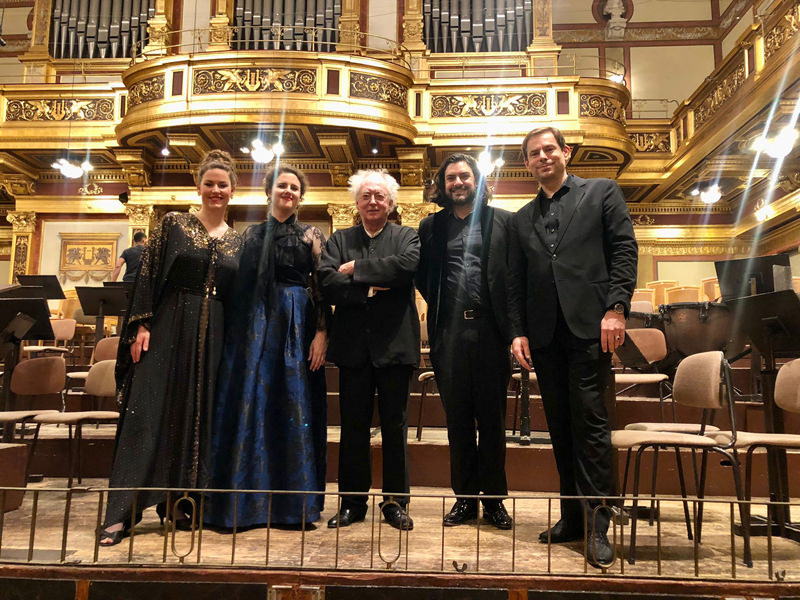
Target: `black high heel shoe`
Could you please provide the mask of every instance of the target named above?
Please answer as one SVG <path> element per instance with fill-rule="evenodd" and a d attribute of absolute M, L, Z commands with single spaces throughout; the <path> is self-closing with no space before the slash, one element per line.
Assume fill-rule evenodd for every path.
<path fill-rule="evenodd" d="M 176 530 L 185 531 L 192 531 L 192 518 L 184 514 L 183 516 L 176 519 L 173 514 L 168 520 L 169 522 L 173 522 Z M 156 505 L 156 511 L 159 517 L 161 526 L 165 525 L 163 520 L 167 519 L 166 503 L 163 502 Z"/>
<path fill-rule="evenodd" d="M 98 542 L 101 547 L 108 547 L 116 545 L 122 542 L 123 539 L 129 535 L 129 531 L 123 526 L 123 528 L 112 532 L 105 529 L 101 530 L 99 540 Z M 109 542 L 104 543 L 105 539 Z"/>

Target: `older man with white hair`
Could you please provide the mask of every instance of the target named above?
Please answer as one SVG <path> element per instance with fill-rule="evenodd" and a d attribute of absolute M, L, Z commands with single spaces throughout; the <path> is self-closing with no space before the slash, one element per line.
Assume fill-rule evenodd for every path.
<path fill-rule="evenodd" d="M 336 306 L 330 327 L 327 359 L 338 365 L 340 377 L 339 391 L 341 426 L 338 475 L 339 491 L 353 493 L 342 496 L 339 512 L 328 521 L 328 528 L 344 527 L 365 518 L 368 506 L 366 493 L 371 488 L 370 433 L 375 393 L 377 389 L 383 453 L 383 494 L 382 511 L 387 523 L 398 529 L 413 529 L 413 522 L 406 511 L 409 489 L 407 450 L 407 411 L 410 375 L 419 361 L 420 335 L 413 280 L 418 267 L 420 248 L 419 238 L 413 229 L 388 222 L 388 217 L 394 207 L 399 186 L 394 178 L 384 171 L 358 171 L 349 181 L 362 224 L 335 232 L 329 239 L 319 272 L 323 293 L 327 301 Z"/>

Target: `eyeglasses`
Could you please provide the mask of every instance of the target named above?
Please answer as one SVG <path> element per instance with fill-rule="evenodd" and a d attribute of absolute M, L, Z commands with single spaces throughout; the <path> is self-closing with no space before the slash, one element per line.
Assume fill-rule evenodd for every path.
<path fill-rule="evenodd" d="M 381 203 L 385 202 L 389 197 L 380 192 L 372 191 L 364 191 L 359 196 L 359 201 L 368 203 L 373 196 L 377 203 Z"/>

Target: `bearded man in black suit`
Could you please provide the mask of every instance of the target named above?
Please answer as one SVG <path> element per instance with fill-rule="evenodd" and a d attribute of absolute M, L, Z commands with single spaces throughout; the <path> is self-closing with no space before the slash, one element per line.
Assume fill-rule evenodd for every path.
<path fill-rule="evenodd" d="M 509 305 L 513 353 L 523 368 L 536 370 L 560 478 L 561 496 L 611 496 L 613 492 L 610 427 L 603 394 L 611 367 L 611 354 L 625 339 L 625 320 L 636 281 L 638 249 L 627 205 L 618 184 L 608 179 L 584 179 L 567 173 L 566 167 L 571 151 L 560 131 L 552 126 L 531 130 L 522 144 L 525 166 L 540 184 L 537 196 L 513 215 L 509 257 L 510 272 Z M 613 554 L 606 536 L 611 512 L 605 508 L 592 515 L 600 500 L 565 499 L 561 503 L 561 518 L 550 530 L 540 533 L 540 541 L 557 543 L 582 539 L 587 525 L 588 560 L 597 567 L 613 562 Z"/>

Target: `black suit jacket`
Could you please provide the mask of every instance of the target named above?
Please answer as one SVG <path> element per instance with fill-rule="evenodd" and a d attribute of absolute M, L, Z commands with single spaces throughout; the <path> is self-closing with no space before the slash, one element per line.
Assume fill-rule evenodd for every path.
<path fill-rule="evenodd" d="M 476 209 L 479 213 L 483 243 L 481 257 L 482 289 L 488 289 L 489 301 L 496 325 L 503 340 L 510 341 L 507 307 L 508 270 L 507 266 L 509 231 L 510 220 L 512 215 L 507 211 L 480 204 Z M 442 294 L 446 281 L 447 222 L 450 212 L 447 208 L 427 217 L 421 222 L 419 230 L 421 249 L 420 266 L 416 281 L 418 289 L 428 304 L 428 332 L 431 351 L 436 352 L 441 334 L 440 317 L 444 311 Z"/>
<path fill-rule="evenodd" d="M 557 240 L 553 249 L 547 247 L 538 196 L 513 215 L 509 260 L 510 278 L 509 303 L 512 337 L 528 336 L 531 348 L 542 348 L 552 341 L 559 302 L 567 324 L 574 335 L 586 339 L 600 338 L 600 323 L 606 310 L 619 302 L 628 310 L 636 281 L 638 249 L 630 216 L 623 194 L 616 183 L 607 179 L 584 179 L 570 174 L 566 183 L 570 188 L 560 201 L 563 205 Z"/>
<path fill-rule="evenodd" d="M 370 254 L 370 239 L 361 225 L 337 231 L 329 239 L 318 272 L 323 295 L 335 308 L 329 329 L 329 343 L 327 359 L 343 367 L 360 367 L 371 363 L 376 367 L 419 364 L 420 346 L 419 319 L 415 302 L 413 280 L 419 261 L 419 238 L 413 229 L 388 222 L 384 229 L 374 240 L 374 251 Z M 355 259 L 355 271 L 353 275 L 338 273 L 338 266 Z M 389 287 L 390 290 L 380 291 L 368 299 L 369 286 Z"/>

